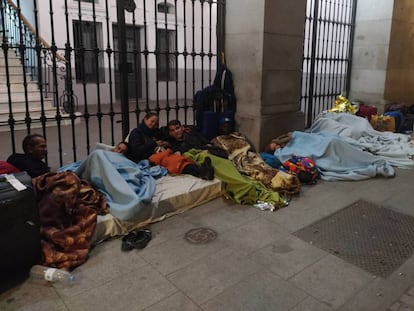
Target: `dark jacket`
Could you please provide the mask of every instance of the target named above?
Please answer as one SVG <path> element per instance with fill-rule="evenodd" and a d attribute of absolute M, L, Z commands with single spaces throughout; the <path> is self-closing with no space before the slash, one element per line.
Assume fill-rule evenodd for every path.
<path fill-rule="evenodd" d="M 193 148 L 196 149 L 206 149 L 206 145 L 210 143 L 208 140 L 197 131 L 195 129 L 186 127 L 185 131 L 184 136 L 182 141 L 178 141 L 173 138 L 170 138 L 171 148 L 174 152 L 179 151 L 183 153 Z"/>
<path fill-rule="evenodd" d="M 20 153 L 16 153 L 9 156 L 7 160 L 7 162 L 11 164 L 15 167 L 22 171 L 25 171 L 33 178 L 44 174 L 50 172 L 50 167 L 48 167 L 46 163 L 40 160 L 33 158 L 28 155 Z"/>
<path fill-rule="evenodd" d="M 128 142 L 128 150 L 126 154 L 128 158 L 136 163 L 144 159 L 148 159 L 154 152 L 155 147 L 157 146 L 156 141 L 159 137 L 159 129 L 149 129 L 142 121 L 137 128 L 133 129 L 129 135 Z"/>
<path fill-rule="evenodd" d="M 195 149 L 208 150 L 212 154 L 223 158 L 227 158 L 227 153 L 222 149 L 211 144 L 210 141 L 195 129 L 188 126 L 185 131 L 183 141 L 178 141 L 170 137 L 171 148 L 174 152 L 179 151 L 182 153 L 186 152 L 191 149 Z"/>

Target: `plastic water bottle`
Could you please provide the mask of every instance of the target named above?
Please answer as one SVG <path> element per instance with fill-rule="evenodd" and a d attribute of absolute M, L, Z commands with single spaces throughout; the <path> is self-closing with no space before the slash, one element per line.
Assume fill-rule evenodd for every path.
<path fill-rule="evenodd" d="M 30 272 L 30 276 L 35 279 L 40 279 L 45 280 L 49 282 L 54 282 L 63 281 L 67 283 L 71 283 L 75 281 L 76 279 L 75 275 L 65 270 L 50 267 L 39 265 L 35 265 L 31 268 Z"/>

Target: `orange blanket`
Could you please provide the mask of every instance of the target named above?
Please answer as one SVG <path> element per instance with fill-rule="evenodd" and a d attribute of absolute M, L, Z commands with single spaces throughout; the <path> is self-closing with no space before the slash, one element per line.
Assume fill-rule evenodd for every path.
<path fill-rule="evenodd" d="M 196 163 L 194 161 L 180 154 L 174 153 L 170 148 L 165 150 L 154 154 L 149 157 L 149 162 L 156 165 L 160 165 L 166 168 L 170 174 L 181 174 L 183 170 L 187 165 Z"/>

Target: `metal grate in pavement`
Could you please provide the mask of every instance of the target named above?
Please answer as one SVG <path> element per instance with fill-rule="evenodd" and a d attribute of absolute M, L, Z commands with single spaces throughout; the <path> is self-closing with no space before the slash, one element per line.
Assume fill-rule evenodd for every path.
<path fill-rule="evenodd" d="M 297 237 L 309 243 L 367 271 L 377 276 L 386 277 L 390 274 L 409 258 L 414 252 L 414 217 L 406 215 L 387 209 L 366 201 L 360 200 L 341 210 L 294 233 Z"/>
<path fill-rule="evenodd" d="M 196 228 L 190 230 L 186 233 L 184 237 L 187 242 L 194 244 L 206 244 L 216 239 L 217 235 L 217 233 L 213 230 L 209 228 Z"/>

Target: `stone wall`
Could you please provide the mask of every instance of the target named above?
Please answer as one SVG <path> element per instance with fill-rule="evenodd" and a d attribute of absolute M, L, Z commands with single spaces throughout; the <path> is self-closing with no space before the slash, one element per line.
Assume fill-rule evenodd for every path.
<path fill-rule="evenodd" d="M 393 1 L 387 0 L 358 0 L 355 31 L 350 92 L 349 96 L 351 100 L 360 101 L 368 104 L 377 106 L 381 112 L 381 104 L 384 98 L 384 92 L 387 73 L 387 66 L 390 43 L 390 37 L 393 9 Z"/>
<path fill-rule="evenodd" d="M 393 102 L 409 102 L 414 103 L 414 15 L 414 1 L 406 0 L 395 0 L 391 30 L 390 44 L 386 79 L 385 86 L 384 98 Z"/>

